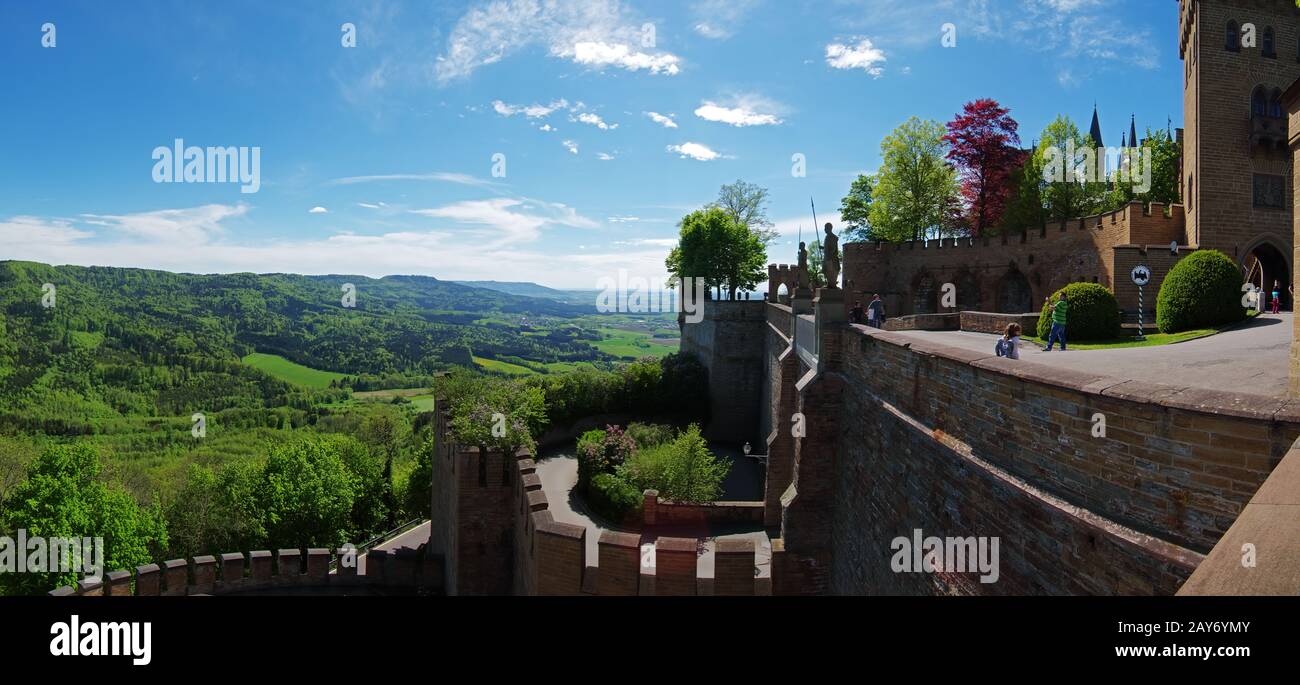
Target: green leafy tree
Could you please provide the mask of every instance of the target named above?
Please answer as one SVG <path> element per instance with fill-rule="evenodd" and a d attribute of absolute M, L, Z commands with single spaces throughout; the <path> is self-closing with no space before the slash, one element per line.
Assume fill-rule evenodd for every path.
<path fill-rule="evenodd" d="M 881 143 L 882 162 L 876 178 L 868 219 L 874 236 L 878 239 L 890 241 L 919 240 L 948 233 L 949 214 L 958 204 L 958 189 L 955 169 L 946 162 L 945 126 L 941 123 L 912 117 L 895 129 Z"/>
<path fill-rule="evenodd" d="M 754 288 L 765 276 L 766 250 L 762 241 L 744 225 L 736 222 L 730 213 L 718 207 L 714 206 L 693 212 L 682 219 L 678 244 L 670 253 L 665 263 L 674 280 L 689 277 L 704 279 L 706 289 L 725 288 L 733 300 L 737 292 Z"/>
<path fill-rule="evenodd" d="M 735 183 L 722 185 L 717 199 L 710 205 L 721 208 L 737 223 L 746 227 L 766 246 L 779 235 L 767 215 L 766 207 L 769 199 L 768 189 L 738 179 Z"/>
<path fill-rule="evenodd" d="M 28 468 L 26 481 L 14 488 L 6 500 L 0 530 L 10 531 L 25 530 L 28 537 L 75 539 L 103 538 L 104 571 L 126 569 L 149 562 L 162 553 L 168 542 L 166 524 L 157 504 L 142 508 L 124 489 L 99 481 L 101 468 L 98 455 L 92 446 L 79 442 L 48 447 Z M 71 570 L 48 569 L 43 573 L 0 573 L 0 587 L 4 594 L 40 594 L 59 586 L 74 584 L 81 574 Z"/>
<path fill-rule="evenodd" d="M 820 239 L 816 239 L 808 247 L 808 275 L 811 287 L 818 288 L 825 286 L 825 278 L 823 268 L 823 263 L 824 257 Z"/>
<path fill-rule="evenodd" d="M 876 180 L 875 176 L 859 175 L 851 184 L 848 194 L 842 199 L 840 210 L 841 219 L 845 226 L 843 232 L 844 242 L 862 242 L 874 240 L 870 219 L 871 207 Z"/>
<path fill-rule="evenodd" d="M 1001 223 L 992 233 L 1019 233 L 1040 228 L 1046 219 L 1042 194 L 1043 184 L 1039 157 L 1032 152 L 1022 152 L 1020 166 L 1012 173 L 1010 181 L 1013 191 Z"/>
<path fill-rule="evenodd" d="M 1079 174 L 1089 162 L 1095 166 L 1104 162 L 1098 162 L 1092 140 L 1078 128 L 1068 116 L 1060 115 L 1043 129 L 1035 154 L 1034 165 L 1041 173 L 1040 193 L 1048 219 L 1057 220 L 1074 218 L 1097 213 L 1103 208 L 1108 184 L 1102 179 Z M 1091 148 L 1093 155 L 1087 154 Z"/>
<path fill-rule="evenodd" d="M 353 533 L 350 518 L 358 491 L 356 479 L 349 471 L 341 455 L 346 446 L 341 436 L 305 436 L 279 446 L 271 452 L 264 467 L 260 496 L 264 507 L 268 544 L 275 548 L 323 547 L 335 548 L 348 541 Z"/>
<path fill-rule="evenodd" d="M 1127 166 L 1133 174 L 1126 180 L 1120 181 L 1117 173 L 1113 175 L 1113 186 L 1107 197 L 1107 209 L 1116 209 L 1133 200 L 1148 204 L 1154 202 L 1172 204 L 1182 201 L 1179 190 L 1179 167 L 1182 152 L 1180 144 L 1165 130 L 1153 131 L 1148 128 L 1141 146 L 1144 159 L 1140 161 L 1137 157 L 1131 158 Z M 1150 186 L 1144 190 L 1147 179 L 1143 178 L 1140 167 L 1146 164 L 1146 159 L 1150 160 Z"/>
<path fill-rule="evenodd" d="M 707 442 L 701 434 L 698 424 L 692 424 L 671 442 L 655 447 L 638 451 L 617 469 L 618 476 L 638 490 L 656 489 L 662 498 L 677 501 L 696 503 L 714 501 L 721 493 L 721 483 L 731 468 L 729 463 L 716 457 L 708 448 Z"/>

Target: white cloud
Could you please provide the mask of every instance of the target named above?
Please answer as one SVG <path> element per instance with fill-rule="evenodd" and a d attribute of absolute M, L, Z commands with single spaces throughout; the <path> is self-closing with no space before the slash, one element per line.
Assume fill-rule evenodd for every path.
<path fill-rule="evenodd" d="M 545 132 L 551 132 L 557 130 L 549 124 L 544 124 L 538 129 Z"/>
<path fill-rule="evenodd" d="M 769 125 L 778 125 L 784 122 L 776 112 L 777 106 L 764 98 L 754 95 L 745 95 L 734 98 L 729 104 L 720 104 L 714 101 L 706 101 L 693 112 L 697 117 L 710 121 L 722 123 L 738 127 Z"/>
<path fill-rule="evenodd" d="M 507 104 L 500 100 L 495 100 L 491 103 L 494 110 L 499 114 L 506 117 L 522 114 L 529 118 L 543 118 L 560 109 L 565 109 L 569 107 L 568 101 L 562 98 L 553 101 L 548 104 L 514 105 Z"/>
<path fill-rule="evenodd" d="M 193 208 L 160 210 L 122 215 L 107 215 L 83 214 L 80 219 L 86 224 L 104 227 L 123 235 L 161 241 L 194 244 L 205 243 L 224 232 L 221 222 L 247 214 L 249 207 L 243 204 L 233 205 L 210 204 Z"/>
<path fill-rule="evenodd" d="M 491 227 L 489 231 L 477 232 L 488 245 L 518 244 L 535 241 L 540 235 L 541 229 L 549 225 L 577 228 L 598 228 L 598 223 L 579 214 L 574 209 L 563 204 L 540 202 L 517 198 L 496 198 L 487 200 L 464 201 L 436 208 L 411 210 L 411 213 L 427 217 L 449 219 L 461 223 Z"/>
<path fill-rule="evenodd" d="M 578 145 L 575 141 L 569 140 L 563 140 L 562 144 L 571 154 L 577 155 L 579 151 Z"/>
<path fill-rule="evenodd" d="M 157 269 L 189 273 L 240 273 L 355 274 L 376 277 L 392 274 L 426 274 L 449 280 L 479 280 L 500 277 L 502 264 L 509 264 L 511 280 L 531 281 L 562 288 L 594 289 L 600 276 L 616 277 L 619 268 L 635 275 L 662 277 L 664 272 L 663 249 L 590 251 L 546 251 L 526 249 L 502 239 L 502 232 L 486 222 L 473 229 L 440 227 L 416 230 L 406 228 L 375 234 L 340 233 L 322 238 L 283 239 L 258 235 L 243 242 L 211 242 L 196 250 L 187 240 L 162 240 L 117 230 L 116 223 L 99 233 L 76 227 L 77 219 L 17 216 L 0 220 L 0 252 L 8 258 L 55 264 L 97 265 Z M 590 229 L 598 225 L 563 205 L 521 199 L 500 220 L 512 223 L 511 212 L 542 217 L 541 231 L 558 224 Z M 190 217 L 215 216 L 209 209 L 170 210 Z M 488 218 L 491 212 L 448 211 L 447 215 Z M 482 239 L 471 249 L 466 249 L 465 234 L 477 232 Z M 158 212 L 146 212 L 123 217 L 152 216 Z M 238 207 L 226 207 L 232 218 Z"/>
<path fill-rule="evenodd" d="M 670 117 L 653 111 L 644 112 L 650 119 L 666 128 L 677 128 L 678 126 L 676 122 Z"/>
<path fill-rule="evenodd" d="M 54 246 L 65 245 L 92 237 L 95 233 L 75 228 L 70 220 L 58 219 L 46 219 L 29 216 L 16 216 L 4 221 L 0 221 L 0 245 L 14 245 L 26 242 L 36 245 Z"/>
<path fill-rule="evenodd" d="M 597 158 L 602 161 L 610 161 L 615 159 L 615 156 L 604 152 L 597 153 Z"/>
<path fill-rule="evenodd" d="M 311 214 L 324 214 L 329 212 L 325 207 L 321 206 L 316 206 L 307 211 Z"/>
<path fill-rule="evenodd" d="M 646 22 L 619 0 L 591 0 L 587 2 L 562 2 L 530 0 L 496 0 L 469 10 L 457 22 L 449 34 L 444 52 L 437 59 L 433 68 L 434 77 L 442 84 L 467 77 L 479 68 L 501 61 L 512 54 L 539 45 L 544 46 L 551 56 L 586 66 L 599 67 L 611 66 L 628 70 L 671 75 L 679 72 L 680 58 L 668 52 L 644 48 L 642 27 Z"/>
<path fill-rule="evenodd" d="M 629 216 L 613 216 L 606 219 L 608 223 L 623 223 L 636 222 L 640 220 L 639 217 Z"/>
<path fill-rule="evenodd" d="M 848 45 L 841 43 L 832 43 L 827 45 L 825 49 L 825 60 L 828 65 L 836 69 L 862 69 L 874 77 L 879 78 L 883 73 L 882 65 L 886 60 L 885 52 L 875 47 L 869 39 L 863 37 L 854 45 Z"/>
<path fill-rule="evenodd" d="M 651 54 L 634 50 L 625 44 L 598 42 L 580 42 L 573 46 L 571 55 L 566 52 L 559 53 L 563 56 L 570 56 L 575 63 L 592 66 L 614 66 L 633 71 L 646 70 L 653 74 L 677 75 L 680 70 L 678 57 L 669 53 Z"/>
<path fill-rule="evenodd" d="M 690 158 L 699 161 L 710 161 L 718 159 L 723 155 L 702 144 L 693 142 L 689 142 L 679 145 L 667 145 L 667 151 L 677 153 L 683 158 Z"/>
<path fill-rule="evenodd" d="M 346 185 L 362 183 L 398 181 L 429 181 L 444 182 L 472 186 L 494 186 L 499 184 L 467 174 L 448 172 L 435 172 L 423 174 L 396 174 L 356 176 L 333 179 L 329 183 L 333 185 Z"/>
<path fill-rule="evenodd" d="M 595 126 L 602 130 L 612 130 L 618 128 L 618 124 L 607 124 L 600 116 L 590 112 L 584 112 L 570 118 L 571 121 L 576 121 Z"/>
<path fill-rule="evenodd" d="M 383 202 L 373 203 L 357 202 L 358 206 L 371 209 L 378 209 L 388 206 Z"/>
<path fill-rule="evenodd" d="M 669 248 L 675 247 L 678 242 L 678 238 L 640 238 L 613 242 L 612 245 L 625 246 L 647 246 Z"/>

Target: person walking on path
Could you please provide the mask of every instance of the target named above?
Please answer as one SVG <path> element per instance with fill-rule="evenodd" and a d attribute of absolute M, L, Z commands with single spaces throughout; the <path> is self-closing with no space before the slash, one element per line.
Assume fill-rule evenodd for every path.
<path fill-rule="evenodd" d="M 877 328 L 881 328 L 884 320 L 884 305 L 879 294 L 875 294 L 868 306 L 867 315 L 869 325 Z"/>
<path fill-rule="evenodd" d="M 1272 291 L 1272 313 L 1276 314 L 1280 313 L 1280 285 L 1279 281 L 1275 280 Z"/>
<path fill-rule="evenodd" d="M 1066 350 L 1066 331 L 1068 316 L 1068 304 L 1064 291 L 1062 291 L 1057 302 L 1051 305 L 1051 326 L 1045 350 L 1050 352 L 1055 342 L 1059 340 L 1061 352 Z"/>

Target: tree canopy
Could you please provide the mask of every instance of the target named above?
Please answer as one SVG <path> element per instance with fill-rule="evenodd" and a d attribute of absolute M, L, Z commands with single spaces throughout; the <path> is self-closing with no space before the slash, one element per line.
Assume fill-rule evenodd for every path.
<path fill-rule="evenodd" d="M 873 191 L 868 220 L 875 239 L 891 241 L 918 240 L 954 232 L 950 219 L 957 195 L 956 170 L 945 161 L 944 126 L 937 122 L 913 117 L 896 128 L 881 143 L 881 164 Z"/>
<path fill-rule="evenodd" d="M 955 164 L 961 180 L 961 193 L 964 204 L 964 221 L 974 236 L 982 235 L 1001 222 L 1012 190 L 1011 178 L 1020 160 L 1019 148 L 1018 123 L 1009 116 L 1009 110 L 991 99 L 984 98 L 968 102 L 952 121 L 948 122 L 944 141 L 950 145 L 947 158 Z"/>
<path fill-rule="evenodd" d="M 706 289 L 725 289 L 733 299 L 737 292 L 753 289 L 765 276 L 766 249 L 760 238 L 720 207 L 712 206 L 693 212 L 681 220 L 679 240 L 664 263 L 675 280 L 689 277 L 703 279 Z"/>

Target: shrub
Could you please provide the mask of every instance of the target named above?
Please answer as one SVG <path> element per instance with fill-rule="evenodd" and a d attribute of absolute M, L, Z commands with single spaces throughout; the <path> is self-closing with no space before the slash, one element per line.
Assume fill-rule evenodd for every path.
<path fill-rule="evenodd" d="M 675 439 L 677 432 L 671 425 L 663 424 L 634 423 L 628 424 L 627 433 L 634 441 L 638 449 L 643 449 L 660 445 L 671 441 Z"/>
<path fill-rule="evenodd" d="M 1214 250 L 1198 250 L 1180 260 L 1165 277 L 1157 297 L 1157 326 L 1161 332 L 1171 333 L 1231 323 L 1245 318 L 1246 311 L 1241 302 L 1242 275 L 1236 264 L 1224 253 Z"/>
<path fill-rule="evenodd" d="M 617 471 L 621 477 L 639 491 L 654 489 L 665 499 L 694 503 L 715 501 L 721 493 L 721 484 L 730 469 L 730 463 L 720 460 L 709 450 L 697 424 L 693 424 L 671 442 L 637 452 Z"/>
<path fill-rule="evenodd" d="M 1115 296 L 1106 287 L 1093 283 L 1072 283 L 1053 293 L 1043 306 L 1037 325 L 1037 336 L 1046 339 L 1051 327 L 1051 304 L 1057 302 L 1061 292 L 1065 293 L 1068 304 L 1067 323 L 1067 337 L 1069 341 L 1102 340 L 1118 337 L 1121 329 L 1119 308 Z"/>
<path fill-rule="evenodd" d="M 579 439 L 577 446 L 578 474 L 578 491 L 589 493 L 592 480 L 598 474 L 611 474 L 629 458 L 637 447 L 630 437 L 617 426 L 608 426 L 604 431 L 598 429 L 585 432 Z"/>
<path fill-rule="evenodd" d="M 609 473 L 599 473 L 592 478 L 588 491 L 587 502 L 592 512 L 614 523 L 629 523 L 639 516 L 643 501 L 643 492 L 617 476 Z"/>

